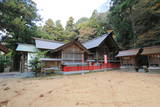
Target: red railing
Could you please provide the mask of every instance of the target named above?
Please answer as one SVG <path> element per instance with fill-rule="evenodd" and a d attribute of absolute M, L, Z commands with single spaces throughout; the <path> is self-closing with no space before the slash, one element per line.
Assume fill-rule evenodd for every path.
<path fill-rule="evenodd" d="M 105 64 L 98 65 L 88 66 L 66 66 L 62 68 L 62 71 L 65 72 L 75 71 L 88 70 L 95 70 L 109 68 L 120 68 L 120 64 L 118 63 L 109 63 Z"/>

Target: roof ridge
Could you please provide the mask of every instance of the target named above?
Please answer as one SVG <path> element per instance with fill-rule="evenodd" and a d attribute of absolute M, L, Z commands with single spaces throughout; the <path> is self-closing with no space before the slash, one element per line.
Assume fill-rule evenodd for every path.
<path fill-rule="evenodd" d="M 135 48 L 133 49 L 121 50 L 121 52 L 124 51 L 131 51 L 136 50 L 141 48 Z"/>
<path fill-rule="evenodd" d="M 153 48 L 156 47 L 160 47 L 160 45 L 155 45 L 153 46 L 143 47 L 143 49 Z M 130 51 L 139 49 L 141 48 L 134 48 L 132 49 L 123 50 L 120 52 L 125 51 Z"/>
<path fill-rule="evenodd" d="M 66 44 L 63 42 L 61 42 L 53 40 L 46 39 L 33 37 L 35 40 L 40 40 L 50 42 L 60 43 L 61 44 Z"/>
<path fill-rule="evenodd" d="M 144 48 L 151 48 L 156 47 L 160 47 L 160 45 L 153 45 L 155 46 L 143 47 Z"/>

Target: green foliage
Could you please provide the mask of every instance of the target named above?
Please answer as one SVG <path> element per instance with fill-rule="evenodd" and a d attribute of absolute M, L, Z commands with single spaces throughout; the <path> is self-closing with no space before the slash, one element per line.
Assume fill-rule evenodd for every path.
<path fill-rule="evenodd" d="M 65 40 L 64 35 L 64 29 L 62 25 L 60 20 L 58 20 L 54 23 L 55 22 L 51 19 L 48 19 L 45 23 L 45 25 L 41 27 L 39 27 L 37 31 L 38 37 L 46 39 L 49 39 L 59 41 L 64 41 Z"/>
<path fill-rule="evenodd" d="M 108 16 L 108 12 L 104 13 L 99 13 L 95 10 L 94 12 L 93 10 L 92 16 L 89 18 L 83 17 L 79 19 L 75 24 L 74 22 L 74 18 L 70 16 L 66 23 L 65 30 L 63 27 L 60 21 L 61 20 L 58 20 L 54 23 L 55 22 L 50 19 L 48 19 L 45 23 L 45 25 L 39 28 L 38 31 L 39 32 L 38 36 L 42 38 L 49 39 L 54 39 L 52 40 L 67 42 L 72 40 L 77 37 L 79 37 L 79 40 L 82 42 L 86 41 L 95 37 L 100 36 L 103 34 L 105 34 L 107 30 L 111 28 L 111 26 L 109 24 Z"/>
<path fill-rule="evenodd" d="M 42 27 L 38 27 L 36 31 L 37 37 L 45 39 L 49 39 L 53 40 L 54 39 L 53 36 L 49 35 L 47 32 L 43 31 Z"/>
<path fill-rule="evenodd" d="M 99 13 L 95 10 L 94 12 L 93 10 L 92 16 L 87 20 L 88 19 L 84 20 L 83 18 L 79 20 L 78 20 L 76 25 L 78 30 L 79 30 L 79 38 L 80 36 L 79 40 L 83 42 L 101 35 L 106 33 L 107 30 L 111 28 L 109 24 L 108 17 L 108 12 L 103 13 Z M 79 23 L 80 22 L 82 23 Z"/>
<path fill-rule="evenodd" d="M 89 21 L 89 18 L 85 17 L 83 17 L 79 19 L 76 23 L 76 25 Z"/>
<path fill-rule="evenodd" d="M 69 41 L 74 39 L 78 34 L 79 33 L 77 29 L 76 28 L 75 24 L 74 23 L 74 18 L 73 17 L 69 17 L 68 21 L 66 22 L 65 31 L 65 35 L 67 40 Z"/>
<path fill-rule="evenodd" d="M 9 52 L 6 54 L 5 55 L 0 53 L 0 72 L 3 72 L 4 68 L 10 66 L 11 66 L 11 61 L 12 51 L 10 49 Z"/>
<path fill-rule="evenodd" d="M 110 10 L 109 18 L 109 22 L 116 35 L 117 42 L 118 42 L 121 47 L 125 49 L 138 47 L 145 46 L 157 45 L 160 44 L 159 34 L 160 28 L 159 29 L 160 21 L 159 23 L 160 15 L 159 17 L 160 9 L 159 1 L 158 3 L 157 0 L 116 0 L 112 0 L 113 4 L 113 5 Z"/>
<path fill-rule="evenodd" d="M 40 61 L 40 58 L 44 58 L 46 54 L 48 51 L 41 51 L 37 52 L 36 56 L 33 60 L 32 59 L 30 63 L 32 70 L 33 71 L 37 73 L 40 72 L 43 65 Z"/>
<path fill-rule="evenodd" d="M 11 49 L 15 49 L 16 45 L 16 43 L 20 42 L 23 43 L 31 43 L 31 37 L 35 36 L 36 27 L 35 24 L 36 21 L 39 20 L 39 16 L 37 14 L 36 4 L 30 0 L 2 0 L 0 3 L 0 30 L 3 31 L 7 31 L 5 39 L 2 40 L 6 40 L 3 42 L 7 42 L 9 46 Z M 10 36 L 11 35 L 13 36 Z"/>
<path fill-rule="evenodd" d="M 74 25 L 74 18 L 73 17 L 69 17 L 68 21 L 66 23 L 66 27 L 65 28 L 66 30 L 71 32 L 71 30 L 72 32 L 75 26 Z"/>
<path fill-rule="evenodd" d="M 31 0 L 0 0 L 0 31 L 4 32 L 4 34 L 2 34 L 2 41 L 6 43 L 7 47 L 13 50 L 12 59 L 13 57 L 13 70 L 19 70 L 15 68 L 19 63 L 20 58 L 18 58 L 19 56 L 17 52 L 15 50 L 17 46 L 17 43 L 33 43 L 33 41 L 32 37 L 36 36 L 37 34 L 37 27 L 35 24 L 36 22 L 40 20 L 40 18 L 37 13 L 37 11 L 36 4 Z"/>
<path fill-rule="evenodd" d="M 45 23 L 45 25 L 43 27 L 43 31 L 50 35 L 53 35 L 54 34 L 55 26 L 54 21 L 53 23 L 52 19 L 48 19 Z"/>
<path fill-rule="evenodd" d="M 57 24 L 55 26 L 55 30 L 54 34 L 56 35 L 57 39 L 55 40 L 60 41 L 64 41 L 65 40 L 64 35 L 64 29 L 62 25 L 60 20 L 58 20 L 54 23 Z"/>

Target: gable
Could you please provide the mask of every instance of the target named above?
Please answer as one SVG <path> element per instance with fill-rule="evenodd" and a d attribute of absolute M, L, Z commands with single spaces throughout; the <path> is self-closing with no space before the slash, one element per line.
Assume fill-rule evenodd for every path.
<path fill-rule="evenodd" d="M 109 46 L 107 47 L 115 48 L 117 51 L 119 48 L 117 44 L 113 38 L 113 36 L 112 38 L 113 32 L 110 32 L 110 33 L 102 35 L 102 36 L 95 38 L 84 43 L 83 44 L 84 47 L 88 49 L 91 49 L 96 48 L 100 46 L 106 42 L 108 43 L 105 43 Z"/>
<path fill-rule="evenodd" d="M 54 50 L 54 52 L 65 50 L 65 49 L 72 50 L 73 45 L 75 47 L 79 47 L 76 49 L 75 50 L 79 51 L 77 50 L 78 48 L 89 54 L 91 54 L 90 51 L 85 48 L 80 42 L 74 40 L 70 42 L 64 45 L 63 45 L 60 47 Z"/>
<path fill-rule="evenodd" d="M 88 41 L 84 43 L 83 42 L 83 46 L 87 48 L 87 49 L 91 49 L 99 46 L 108 36 L 109 35 L 105 34 L 101 36 Z"/>
<path fill-rule="evenodd" d="M 78 46 L 75 44 L 71 44 L 71 45 L 63 49 L 63 51 L 71 53 L 76 53 L 83 52 L 83 49 L 82 49 Z"/>
<path fill-rule="evenodd" d="M 111 52 L 116 52 L 120 49 L 119 48 L 117 44 L 113 38 L 112 36 L 108 36 L 108 38 L 107 38 L 100 44 L 98 48 L 100 47 L 101 48 L 106 48 Z"/>

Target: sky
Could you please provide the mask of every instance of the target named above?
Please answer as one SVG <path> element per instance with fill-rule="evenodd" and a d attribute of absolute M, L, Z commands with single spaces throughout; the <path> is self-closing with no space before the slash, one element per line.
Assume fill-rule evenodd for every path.
<path fill-rule="evenodd" d="M 79 18 L 84 17 L 90 17 L 94 9 L 97 9 L 99 11 L 104 11 L 108 9 L 109 3 L 110 0 L 33 0 L 37 5 L 38 11 L 39 9 L 39 14 L 40 14 L 43 20 L 42 19 L 42 23 L 43 25 L 45 21 L 50 18 L 54 21 L 59 20 L 61 20 L 61 24 L 62 23 L 64 27 L 65 25 L 65 24 L 69 17 L 72 16 L 75 20 L 76 22 Z M 107 4 L 104 4 L 105 3 Z"/>

